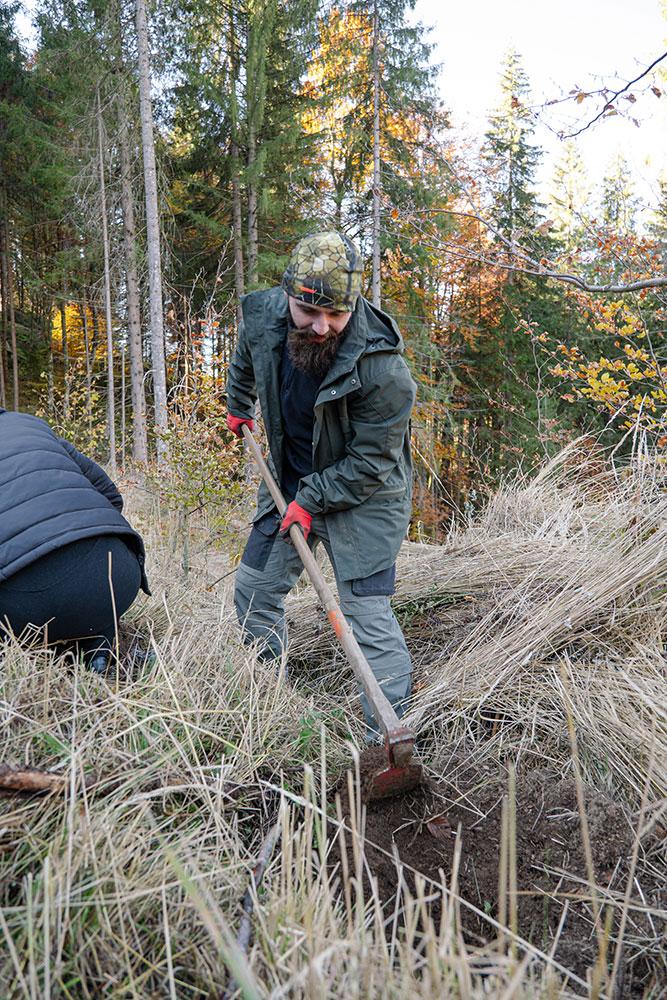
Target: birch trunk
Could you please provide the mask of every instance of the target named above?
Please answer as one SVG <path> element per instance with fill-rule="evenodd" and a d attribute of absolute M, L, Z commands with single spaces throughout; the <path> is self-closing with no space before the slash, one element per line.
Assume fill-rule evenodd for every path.
<path fill-rule="evenodd" d="M 141 333 L 139 278 L 137 268 L 136 227 L 131 178 L 131 161 L 128 113 L 122 81 L 118 99 L 118 132 L 121 174 L 121 193 L 127 301 L 128 349 L 130 364 L 130 378 L 132 413 L 132 455 L 135 462 L 146 463 L 148 459 L 146 420 L 146 408 Z"/>
<path fill-rule="evenodd" d="M 154 417 L 157 436 L 157 452 L 159 465 L 166 460 L 166 442 L 163 437 L 167 429 L 167 395 L 164 336 L 161 259 L 157 183 L 154 144 L 152 106 L 150 90 L 151 84 L 146 8 L 145 0 L 136 0 L 136 22 L 138 58 L 140 109 L 145 194 L 151 337 L 151 346 L 154 394 Z"/>
<path fill-rule="evenodd" d="M 379 51 L 379 16 L 377 0 L 374 0 L 373 17 L 373 106 L 374 110 L 373 121 L 373 181 L 372 202 L 373 206 L 372 221 L 372 299 L 373 305 L 379 308 L 381 304 L 381 264 L 380 241 L 380 208 L 381 186 L 380 157 L 380 74 Z"/>
<path fill-rule="evenodd" d="M 111 309 L 110 269 L 108 230 L 102 135 L 102 120 L 100 94 L 98 88 L 97 97 L 97 112 L 100 200 L 104 267 L 104 297 L 107 352 L 107 419 L 110 456 L 109 464 L 112 477 L 117 474 L 116 457 L 114 377 L 113 340 Z"/>

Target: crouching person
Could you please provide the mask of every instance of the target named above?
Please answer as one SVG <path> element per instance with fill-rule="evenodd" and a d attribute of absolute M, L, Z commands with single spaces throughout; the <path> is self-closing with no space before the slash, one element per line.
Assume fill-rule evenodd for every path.
<path fill-rule="evenodd" d="M 144 567 L 145 553 L 142 539 L 122 515 L 123 501 L 119 491 L 103 470 L 68 442 L 57 437 L 47 424 L 34 416 L 0 410 L 0 640 L 11 633 L 18 638 L 33 638 L 35 630 L 43 630 L 46 643 L 63 643 L 77 647 L 90 669 L 102 674 L 108 665 L 119 619 L 132 604 L 140 588 L 149 593 Z"/>

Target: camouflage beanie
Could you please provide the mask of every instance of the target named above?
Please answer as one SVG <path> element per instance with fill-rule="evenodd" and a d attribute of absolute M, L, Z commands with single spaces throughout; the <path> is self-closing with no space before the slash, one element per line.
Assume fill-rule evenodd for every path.
<path fill-rule="evenodd" d="M 301 239 L 294 249 L 282 280 L 282 286 L 289 295 L 307 304 L 338 311 L 349 312 L 353 311 L 361 291 L 362 279 L 362 261 L 358 249 L 348 237 L 335 231 L 325 231 L 311 234 Z"/>

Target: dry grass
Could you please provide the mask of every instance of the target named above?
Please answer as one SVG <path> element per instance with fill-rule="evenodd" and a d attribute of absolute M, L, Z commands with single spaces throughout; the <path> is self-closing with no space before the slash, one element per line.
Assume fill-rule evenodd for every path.
<path fill-rule="evenodd" d="M 137 494 L 131 498 L 152 554 L 153 598 L 135 606 L 130 618 L 149 635 L 155 662 L 103 681 L 42 652 L 9 647 L 2 653 L 0 759 L 56 770 L 68 777 L 68 795 L 0 801 L 0 996 L 5 997 L 223 997 L 232 974 L 244 997 L 557 997 L 612 994 L 609 973 L 592 971 L 588 987 L 512 933 L 511 809 L 506 820 L 509 893 L 505 928 L 485 913 L 491 944 L 473 946 L 462 938 L 457 887 L 418 881 L 416 896 L 405 889 L 389 914 L 363 885 L 364 853 L 358 828 L 349 832 L 356 862 L 341 885 L 332 865 L 339 822 L 326 803 L 326 791 L 363 733 L 354 683 L 329 638 L 307 588 L 292 599 L 294 669 L 289 683 L 240 646 L 231 616 L 231 577 L 208 592 L 207 585 L 226 571 L 224 556 L 202 561 L 185 584 L 170 546 L 170 522 Z M 667 609 L 667 502 L 656 485 L 654 470 L 641 467 L 616 480 L 608 471 L 573 470 L 567 454 L 529 485 L 500 493 L 478 520 L 441 547 L 406 545 L 396 603 L 415 655 L 417 684 L 411 718 L 425 736 L 425 759 L 434 775 L 448 773 L 464 753 L 468 768 L 511 759 L 521 770 L 542 763 L 610 793 L 626 805 L 629 822 L 637 832 L 626 894 L 606 899 L 603 886 L 587 885 L 594 897 L 624 913 L 624 962 L 635 957 L 654 969 L 654 998 L 667 971 L 661 941 L 665 925 L 648 887 L 664 882 L 667 750 L 664 643 Z M 240 902 L 263 838 L 278 818 L 282 835 L 255 905 L 253 943 L 246 957 L 236 943 Z M 428 899 L 443 896 L 443 918 L 437 928 L 428 917 Z M 609 969 L 621 946 L 608 941 Z"/>

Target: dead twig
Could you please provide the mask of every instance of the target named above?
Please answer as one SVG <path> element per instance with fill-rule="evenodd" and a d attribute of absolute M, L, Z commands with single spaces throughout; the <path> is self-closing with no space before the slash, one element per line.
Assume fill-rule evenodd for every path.
<path fill-rule="evenodd" d="M 278 819 L 270 829 L 261 846 L 257 861 L 252 873 L 250 882 L 244 894 L 242 902 L 242 916 L 236 941 L 243 954 L 247 954 L 250 943 L 252 930 L 252 917 L 255 900 L 265 872 L 271 859 L 280 835 L 281 823 Z M 236 980 L 232 978 L 222 1000 L 229 1000 L 237 990 Z"/>
<path fill-rule="evenodd" d="M 20 792 L 30 794 L 48 792 L 63 792 L 67 786 L 68 780 L 66 776 L 54 774 L 40 769 L 29 767 L 16 767 L 3 763 L 0 767 L 0 791 L 9 792 Z"/>

